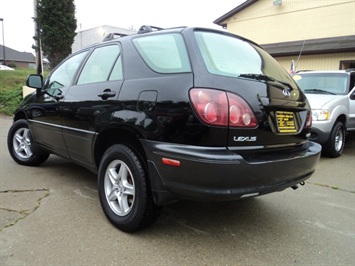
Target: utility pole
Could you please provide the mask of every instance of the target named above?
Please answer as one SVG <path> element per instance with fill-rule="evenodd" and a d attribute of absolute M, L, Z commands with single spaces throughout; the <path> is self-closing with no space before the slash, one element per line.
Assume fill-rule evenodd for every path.
<path fill-rule="evenodd" d="M 35 26 L 35 36 L 37 37 L 36 40 L 36 62 L 37 74 L 41 74 L 43 77 L 43 70 L 42 53 L 41 41 L 40 32 L 40 25 L 38 25 L 37 16 L 37 7 L 38 5 L 37 0 L 34 0 L 34 8 Z"/>
<path fill-rule="evenodd" d="M 4 30 L 4 19 L 2 18 L 0 18 L 0 20 L 2 23 L 2 31 L 3 47 L 3 58 L 4 56 L 3 61 L 4 61 L 3 64 L 6 65 L 6 61 L 5 48 L 6 50 L 5 45 Z"/>

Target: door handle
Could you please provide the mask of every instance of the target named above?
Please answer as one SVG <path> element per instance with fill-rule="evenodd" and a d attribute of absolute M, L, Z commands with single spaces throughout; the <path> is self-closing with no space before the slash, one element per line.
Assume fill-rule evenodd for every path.
<path fill-rule="evenodd" d="M 112 97 L 116 96 L 116 92 L 114 91 L 109 90 L 111 89 L 105 89 L 104 91 L 98 94 L 98 97 L 100 97 L 104 100 L 105 100 Z"/>

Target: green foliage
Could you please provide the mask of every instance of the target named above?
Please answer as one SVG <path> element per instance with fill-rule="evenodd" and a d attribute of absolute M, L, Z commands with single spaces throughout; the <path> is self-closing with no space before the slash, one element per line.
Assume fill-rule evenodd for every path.
<path fill-rule="evenodd" d="M 51 64 L 52 69 L 66 57 L 71 53 L 71 47 L 74 41 L 76 26 L 77 28 L 77 22 L 75 16 L 75 7 L 74 0 L 38 0 L 37 13 L 37 18 L 33 19 L 39 23 L 42 47 L 43 52 L 47 57 Z"/>
<path fill-rule="evenodd" d="M 16 69 L 12 71 L 8 70 L 4 70 L 0 71 L 0 91 L 12 89 L 19 85 L 24 86 L 28 75 L 30 74 L 34 74 L 36 73 L 36 69 Z"/>
<path fill-rule="evenodd" d="M 0 113 L 8 115 L 12 115 L 22 100 L 22 86 L 24 86 L 28 75 L 37 73 L 35 69 L 17 69 L 13 71 L 0 71 Z M 46 71 L 45 75 L 49 73 Z"/>
<path fill-rule="evenodd" d="M 19 105 L 22 99 L 22 86 L 17 86 L 17 87 L 11 90 L 6 90 L 0 91 L 0 113 L 2 113 L 6 115 L 12 115 L 15 111 L 16 109 Z"/>
<path fill-rule="evenodd" d="M 8 66 L 12 68 L 16 68 L 17 67 L 15 62 L 13 61 L 9 62 L 8 61 L 7 66 Z"/>

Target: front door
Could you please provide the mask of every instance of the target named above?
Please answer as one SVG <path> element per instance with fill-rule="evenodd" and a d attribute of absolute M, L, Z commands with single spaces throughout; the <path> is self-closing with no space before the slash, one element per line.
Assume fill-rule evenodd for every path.
<path fill-rule="evenodd" d="M 29 126 L 35 141 L 39 143 L 49 150 L 60 155 L 67 157 L 67 149 L 62 134 L 62 117 L 61 113 L 63 100 L 70 87 L 75 74 L 87 53 L 87 51 L 72 56 L 66 60 L 54 70 L 45 82 L 42 92 L 37 94 L 37 100 L 31 104 L 29 108 L 30 112 L 29 119 Z"/>

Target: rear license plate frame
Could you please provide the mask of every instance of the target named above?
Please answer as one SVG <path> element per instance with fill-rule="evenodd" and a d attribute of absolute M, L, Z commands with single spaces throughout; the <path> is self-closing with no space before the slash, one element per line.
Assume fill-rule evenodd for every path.
<path fill-rule="evenodd" d="M 298 129 L 294 112 L 288 111 L 277 111 L 275 112 L 277 127 L 278 133 L 283 134 L 294 134 L 298 132 Z"/>

